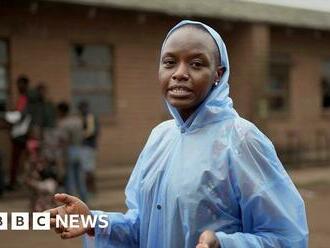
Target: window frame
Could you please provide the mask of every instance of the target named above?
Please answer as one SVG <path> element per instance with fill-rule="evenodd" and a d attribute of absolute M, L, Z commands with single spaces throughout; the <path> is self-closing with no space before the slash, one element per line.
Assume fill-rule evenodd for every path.
<path fill-rule="evenodd" d="M 70 89 L 71 101 L 74 102 L 74 97 L 77 96 L 89 95 L 92 94 L 97 95 L 97 93 L 103 93 L 107 92 L 109 94 L 110 110 L 105 112 L 99 113 L 98 117 L 101 123 L 107 124 L 113 123 L 116 115 L 116 99 L 115 101 L 116 96 L 115 91 L 116 93 L 116 87 L 114 71 L 115 62 L 114 59 L 114 49 L 113 45 L 106 42 L 97 42 L 75 41 L 71 41 L 70 46 L 70 55 L 69 53 L 70 59 Z M 73 75 L 74 70 L 78 68 L 83 68 L 75 65 L 72 59 L 72 50 L 76 45 L 91 46 L 98 46 L 107 47 L 110 52 L 109 56 L 110 60 L 110 64 L 106 71 L 109 72 L 110 79 L 109 86 L 104 85 L 103 87 L 97 86 L 89 86 L 81 88 L 74 86 Z M 96 70 L 94 69 L 104 70 L 105 66 L 87 64 L 87 68 L 89 69 Z M 73 106 L 73 109 L 76 110 L 76 106 Z"/>
<path fill-rule="evenodd" d="M 266 100 L 267 112 L 267 118 L 288 118 L 290 114 L 291 108 L 291 104 L 290 100 L 291 90 L 290 90 L 292 74 L 292 66 L 293 66 L 291 54 L 284 52 L 272 52 L 269 58 L 268 65 L 268 78 L 266 86 L 265 84 L 264 95 Z M 282 67 L 286 67 L 287 73 L 287 78 L 283 89 L 275 90 L 277 89 L 271 89 L 271 82 L 273 67 L 275 66 Z M 284 99 L 284 105 L 283 109 L 279 110 L 272 110 L 269 103 L 271 98 L 278 96 L 282 96 Z"/>
<path fill-rule="evenodd" d="M 330 65 L 330 56 L 328 56 L 323 58 L 322 58 L 320 62 L 320 71 L 319 84 L 320 90 L 319 88 L 320 96 L 320 100 L 319 105 L 320 103 L 320 108 L 321 114 L 323 117 L 330 118 L 330 106 L 327 108 L 326 109 L 323 105 L 323 96 L 324 98 L 323 89 L 323 81 L 326 77 L 323 75 L 325 74 L 323 68 L 323 63 L 327 60 Z M 330 75 L 329 77 L 329 85 L 330 83 Z"/>

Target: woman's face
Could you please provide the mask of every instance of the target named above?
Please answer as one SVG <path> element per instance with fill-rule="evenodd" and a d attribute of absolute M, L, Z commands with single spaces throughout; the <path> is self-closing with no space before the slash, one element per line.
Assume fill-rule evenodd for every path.
<path fill-rule="evenodd" d="M 219 80 L 223 72 L 216 59 L 218 50 L 215 43 L 210 35 L 203 31 L 194 27 L 188 26 L 177 29 L 171 34 L 165 44 L 162 51 L 159 69 L 159 78 L 163 95 L 170 104 L 178 110 L 183 120 L 186 120 L 196 109 L 205 98 L 214 83 Z"/>

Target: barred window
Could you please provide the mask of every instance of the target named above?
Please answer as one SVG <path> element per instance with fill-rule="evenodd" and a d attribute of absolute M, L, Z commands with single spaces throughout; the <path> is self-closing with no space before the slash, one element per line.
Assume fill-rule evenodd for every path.
<path fill-rule="evenodd" d="M 71 52 L 71 60 L 72 68 L 71 72 L 72 82 L 72 95 L 73 105 L 76 106 L 81 100 L 85 100 L 89 102 L 90 108 L 95 114 L 104 114 L 113 112 L 113 98 L 112 63 L 112 53 L 110 47 L 106 45 L 88 44 L 73 44 Z"/>
<path fill-rule="evenodd" d="M 267 85 L 266 90 L 267 104 L 267 108 L 270 114 L 283 113 L 288 112 L 289 108 L 289 79 L 291 64 L 289 56 L 285 54 L 272 54 L 270 63 L 270 67 L 269 71 L 270 73 L 269 78 L 269 82 Z"/>

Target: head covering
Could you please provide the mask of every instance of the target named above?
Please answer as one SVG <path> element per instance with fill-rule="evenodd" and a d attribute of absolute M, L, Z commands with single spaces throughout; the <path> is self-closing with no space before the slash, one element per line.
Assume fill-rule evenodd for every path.
<path fill-rule="evenodd" d="M 170 104 L 165 100 L 168 108 L 171 114 L 175 120 L 177 125 L 183 132 L 187 131 L 191 131 L 195 129 L 211 123 L 223 120 L 237 115 L 235 111 L 232 106 L 232 101 L 229 95 L 229 88 L 228 81 L 230 72 L 230 68 L 229 63 L 226 47 L 221 37 L 214 29 L 203 23 L 194 21 L 187 20 L 183 20 L 171 29 L 168 33 L 162 45 L 162 51 L 166 42 L 169 37 L 173 32 L 181 27 L 188 25 L 192 25 L 201 26 L 208 32 L 215 42 L 218 48 L 220 61 L 220 64 L 225 70 L 216 87 L 213 87 L 211 91 L 201 104 L 191 116 L 184 122 L 177 109 Z"/>

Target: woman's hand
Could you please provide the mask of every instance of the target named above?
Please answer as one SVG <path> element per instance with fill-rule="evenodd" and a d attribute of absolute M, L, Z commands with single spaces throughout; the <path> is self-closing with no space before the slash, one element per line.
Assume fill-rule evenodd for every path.
<path fill-rule="evenodd" d="M 47 211 L 50 212 L 50 224 L 52 228 L 54 228 L 56 233 L 60 234 L 62 239 L 67 239 L 77 237 L 86 233 L 93 234 L 93 229 L 89 227 L 83 227 L 80 217 L 79 222 L 75 228 L 71 227 L 57 226 L 56 228 L 56 215 L 60 215 L 64 221 L 64 215 L 70 215 L 72 214 L 81 216 L 82 215 L 86 217 L 91 215 L 90 211 L 87 205 L 82 201 L 78 198 L 67 194 L 56 194 L 54 197 L 56 201 L 65 204 Z"/>
<path fill-rule="evenodd" d="M 218 239 L 213 231 L 206 230 L 200 235 L 198 245 L 197 243 L 196 248 L 220 248 L 220 244 Z"/>

